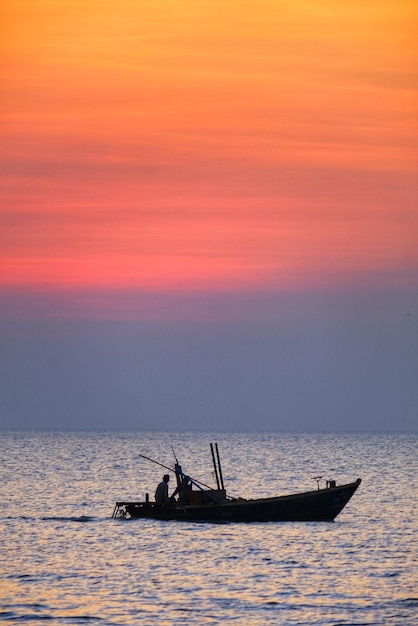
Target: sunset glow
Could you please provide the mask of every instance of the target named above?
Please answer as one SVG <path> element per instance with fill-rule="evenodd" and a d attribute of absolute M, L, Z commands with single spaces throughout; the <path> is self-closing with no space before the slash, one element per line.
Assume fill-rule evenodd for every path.
<path fill-rule="evenodd" d="M 418 5 L 411 1 L 366 0 L 340 4 L 326 0 L 300 3 L 289 0 L 192 2 L 188 0 L 131 1 L 7 0 L 1 10 L 1 68 L 2 98 L 0 288 L 178 290 L 301 289 L 381 280 L 416 285 L 418 268 L 416 22 Z"/>

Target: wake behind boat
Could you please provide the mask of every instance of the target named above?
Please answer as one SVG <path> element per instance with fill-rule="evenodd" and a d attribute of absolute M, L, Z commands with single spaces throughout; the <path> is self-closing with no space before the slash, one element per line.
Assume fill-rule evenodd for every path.
<path fill-rule="evenodd" d="M 292 521 L 332 521 L 344 508 L 361 483 L 360 477 L 354 482 L 337 486 L 335 480 L 328 480 L 324 488 L 320 488 L 320 477 L 316 477 L 318 489 L 301 493 L 256 499 L 233 498 L 227 495 L 224 484 L 218 448 L 217 444 L 210 444 L 217 487 L 213 489 L 184 474 L 176 458 L 174 468 L 170 468 L 143 455 L 139 455 L 175 473 L 177 484 L 177 499 L 173 498 L 163 503 L 151 502 L 147 493 L 145 501 L 139 502 L 117 501 L 112 516 L 116 518 L 148 518 L 160 520 L 174 520 L 216 522 L 269 522 Z"/>

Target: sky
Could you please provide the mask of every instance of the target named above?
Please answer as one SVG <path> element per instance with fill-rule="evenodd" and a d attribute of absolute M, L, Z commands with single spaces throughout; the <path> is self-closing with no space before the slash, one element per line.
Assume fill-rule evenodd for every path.
<path fill-rule="evenodd" d="M 4 0 L 0 9 L 1 144 L 0 162 L 0 428 L 89 428 L 237 430 L 418 430 L 418 313 L 417 4 L 411 0 L 353 0 L 349 2 L 330 0 L 139 0 Z"/>

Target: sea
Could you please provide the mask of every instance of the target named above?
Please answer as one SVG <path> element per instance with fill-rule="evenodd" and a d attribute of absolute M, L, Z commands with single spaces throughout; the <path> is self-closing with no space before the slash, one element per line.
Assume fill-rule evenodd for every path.
<path fill-rule="evenodd" d="M 107 625 L 241 625 L 402 626 L 418 624 L 418 534 L 417 501 L 418 434 L 408 433 L 184 432 L 60 432 L 0 431 L 1 486 L 0 557 L 0 623 L 40 625 L 89 624 Z M 221 524 L 112 519 L 116 500 L 143 500 L 147 492 L 151 498 L 166 469 L 140 455 L 172 468 L 175 454 L 187 475 L 215 486 L 210 443 L 218 443 L 226 489 L 230 496 L 252 498 L 313 490 L 332 477 L 339 485 L 362 477 L 360 488 L 334 522 L 236 523 Z"/>

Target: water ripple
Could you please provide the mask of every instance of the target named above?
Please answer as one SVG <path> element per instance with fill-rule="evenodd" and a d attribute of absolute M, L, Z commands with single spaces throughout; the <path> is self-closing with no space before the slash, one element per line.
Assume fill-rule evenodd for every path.
<path fill-rule="evenodd" d="M 415 560 L 417 546 L 417 487 L 412 477 L 417 476 L 417 437 L 413 435 L 357 435 L 253 433 L 245 434 L 181 433 L 4 433 L 0 441 L 0 454 L 7 481 L 0 484 L 2 507 L 0 565 L 0 622 L 75 624 L 101 622 L 109 626 L 182 624 L 207 626 L 227 622 L 252 626 L 270 625 L 345 626 L 410 626 L 418 622 L 417 576 Z M 208 442 L 218 440 L 228 489 L 248 498 L 310 489 L 312 477 L 334 469 L 338 482 L 346 482 L 360 475 L 364 483 L 335 523 L 240 524 L 170 523 L 147 520 L 120 521 L 110 519 L 115 500 L 143 498 L 147 492 L 152 494 L 161 472 L 137 457 L 138 450 L 170 465 L 171 441 L 187 472 L 211 483 L 211 460 Z"/>

